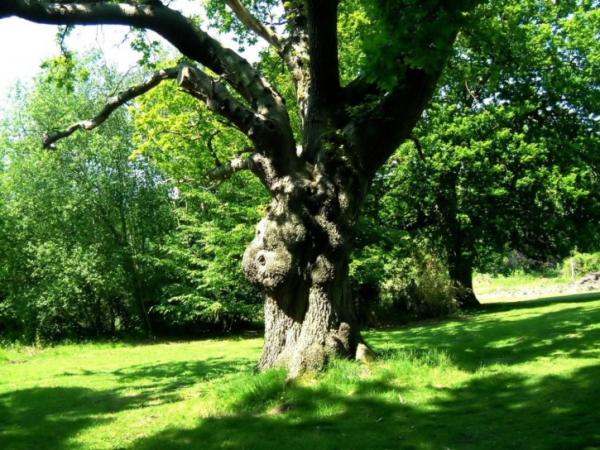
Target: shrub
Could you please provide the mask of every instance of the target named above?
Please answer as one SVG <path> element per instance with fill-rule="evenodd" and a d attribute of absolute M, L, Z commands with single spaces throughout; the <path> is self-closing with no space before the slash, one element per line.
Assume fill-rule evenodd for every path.
<path fill-rule="evenodd" d="M 575 279 L 592 272 L 600 272 L 600 252 L 594 253 L 580 253 L 575 251 L 571 257 L 564 260 L 562 270 L 563 268 L 563 275 L 567 278 Z"/>
<path fill-rule="evenodd" d="M 459 293 L 448 277 L 446 268 L 438 257 L 426 253 L 403 256 L 387 254 L 372 248 L 361 254 L 351 266 L 351 274 L 355 295 L 357 299 L 359 315 L 363 323 L 369 326 L 383 326 L 406 322 L 411 320 L 446 316 L 454 314 L 458 309 L 457 297 Z M 365 254 L 369 254 L 369 258 L 364 258 Z"/>

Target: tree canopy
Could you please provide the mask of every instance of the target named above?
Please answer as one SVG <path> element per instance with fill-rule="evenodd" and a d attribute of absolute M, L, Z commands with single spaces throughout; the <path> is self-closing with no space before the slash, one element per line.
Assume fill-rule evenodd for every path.
<path fill-rule="evenodd" d="M 598 223 L 598 181 L 600 134 L 598 80 L 598 42 L 595 30 L 600 24 L 597 6 L 590 2 L 557 3 L 512 1 L 501 4 L 482 4 L 476 11 L 477 20 L 460 35 L 441 82 L 441 87 L 415 133 L 414 139 L 398 150 L 381 181 L 380 214 L 397 228 L 424 233 L 441 247 L 453 280 L 472 290 L 471 276 L 474 265 L 490 270 L 490 257 L 516 249 L 533 259 L 548 260 L 563 258 L 575 247 L 590 250 L 597 249 Z"/>

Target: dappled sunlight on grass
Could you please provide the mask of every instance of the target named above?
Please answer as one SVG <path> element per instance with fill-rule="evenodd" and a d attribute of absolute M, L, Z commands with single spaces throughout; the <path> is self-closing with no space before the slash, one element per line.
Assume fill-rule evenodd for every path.
<path fill-rule="evenodd" d="M 373 333 L 368 340 L 377 348 L 391 349 L 409 348 L 415 351 L 445 350 L 459 368 L 472 371 L 489 364 L 519 364 L 533 361 L 538 358 L 561 354 L 589 358 L 600 357 L 600 295 L 587 296 L 585 303 L 575 303 L 562 299 L 555 304 L 545 300 L 536 307 L 532 301 L 526 305 L 519 303 L 514 305 L 517 309 L 509 310 L 506 304 L 497 309 L 492 305 L 482 312 L 467 320 L 452 321 L 428 326 L 413 326 L 383 333 Z"/>
<path fill-rule="evenodd" d="M 600 295 L 565 299 L 488 306 L 482 311 L 458 320 L 408 326 L 400 329 L 368 332 L 368 341 L 381 353 L 379 359 L 368 365 L 336 360 L 325 374 L 305 376 L 290 383 L 282 370 L 256 374 L 252 371 L 261 347 L 260 339 L 232 339 L 146 345 L 94 345 L 64 346 L 33 352 L 23 349 L 4 350 L 0 366 L 0 448 L 5 449 L 262 449 L 456 449 L 514 448 L 519 449 L 600 449 L 600 322 Z"/>

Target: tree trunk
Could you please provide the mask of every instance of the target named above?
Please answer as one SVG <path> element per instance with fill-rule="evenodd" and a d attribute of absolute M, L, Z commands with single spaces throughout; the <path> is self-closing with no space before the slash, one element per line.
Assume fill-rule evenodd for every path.
<path fill-rule="evenodd" d="M 131 250 L 127 248 L 124 258 L 125 268 L 129 277 L 130 287 L 133 299 L 143 331 L 146 337 L 150 338 L 153 334 L 152 326 L 145 301 L 145 294 L 143 286 L 143 282 L 140 275 Z"/>
<path fill-rule="evenodd" d="M 455 286 L 458 290 L 458 300 L 459 304 L 462 309 L 473 308 L 481 306 L 473 290 L 473 270 L 471 257 L 464 254 L 461 248 L 456 248 L 448 254 L 448 270 L 450 278 Z"/>
<path fill-rule="evenodd" d="M 448 275 L 458 291 L 458 302 L 461 309 L 472 308 L 480 306 L 473 289 L 472 275 L 473 271 L 473 241 L 469 234 L 469 230 L 464 227 L 458 219 L 459 209 L 459 204 L 457 192 L 458 175 L 454 170 L 442 175 L 440 192 L 437 199 L 438 208 L 441 213 L 442 225 L 444 229 L 443 239 L 446 246 Z"/>
<path fill-rule="evenodd" d="M 347 261 L 333 261 L 325 255 L 318 255 L 311 270 L 310 277 L 296 287 L 268 295 L 265 304 L 265 343 L 262 356 L 259 363 L 261 369 L 280 366 L 287 367 L 292 377 L 302 372 L 321 369 L 332 356 L 355 357 L 358 345 L 361 341 L 351 299 L 347 274 Z"/>
<path fill-rule="evenodd" d="M 266 216 L 257 226 L 255 238 L 244 253 L 243 265 L 246 276 L 253 283 L 261 287 L 265 293 L 265 342 L 259 368 L 285 367 L 293 378 L 302 372 L 322 369 L 333 356 L 355 358 L 358 348 L 361 355 L 369 351 L 362 342 L 349 286 L 348 271 L 350 237 L 361 202 L 360 189 L 348 189 L 353 183 L 347 179 L 344 184 L 333 181 L 316 168 L 309 179 L 287 179 L 282 181 L 281 193 L 274 196 Z"/>

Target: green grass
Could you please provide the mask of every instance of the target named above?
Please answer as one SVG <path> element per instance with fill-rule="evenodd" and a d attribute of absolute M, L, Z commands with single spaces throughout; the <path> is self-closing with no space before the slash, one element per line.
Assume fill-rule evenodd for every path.
<path fill-rule="evenodd" d="M 483 295 L 500 291 L 523 290 L 530 289 L 556 287 L 558 288 L 566 286 L 574 281 L 570 278 L 566 278 L 562 276 L 549 276 L 543 277 L 537 274 L 521 273 L 516 273 L 509 276 L 494 276 L 487 274 L 476 274 L 473 280 L 476 294 Z"/>
<path fill-rule="evenodd" d="M 537 301 L 489 305 L 481 312 L 463 319 L 367 333 L 369 341 L 383 356 L 368 366 L 338 360 L 328 372 L 286 384 L 285 374 L 277 370 L 257 375 L 251 371 L 260 351 L 261 339 L 234 339 L 152 344 L 102 344 L 68 345 L 45 349 L 13 348 L 0 351 L 0 448 L 4 450 L 81 449 L 254 449 L 258 450 L 279 449 L 339 450 L 360 449 L 600 449 L 600 294 L 585 294 Z"/>

